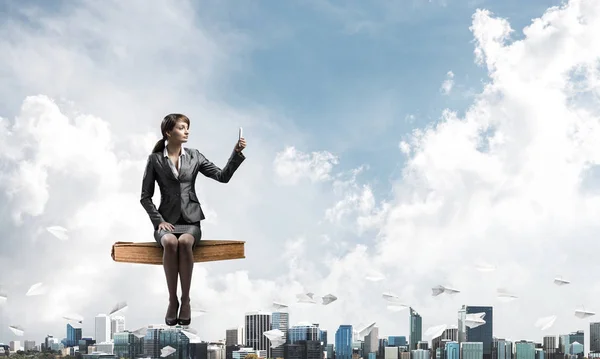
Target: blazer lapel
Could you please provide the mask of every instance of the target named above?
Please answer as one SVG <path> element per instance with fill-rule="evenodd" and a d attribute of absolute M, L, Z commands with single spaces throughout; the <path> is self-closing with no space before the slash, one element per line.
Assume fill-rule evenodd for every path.
<path fill-rule="evenodd" d="M 189 169 L 190 165 L 191 156 L 188 150 L 186 149 L 182 149 L 185 151 L 185 155 L 180 158 L 181 163 L 179 173 L 179 179 L 183 178 L 187 173 Z"/>
<path fill-rule="evenodd" d="M 173 179 L 178 180 L 178 178 L 176 178 L 168 162 L 170 160 L 169 159 L 161 154 L 160 158 L 160 162 L 164 170 L 167 174 L 167 176 L 171 177 Z"/>

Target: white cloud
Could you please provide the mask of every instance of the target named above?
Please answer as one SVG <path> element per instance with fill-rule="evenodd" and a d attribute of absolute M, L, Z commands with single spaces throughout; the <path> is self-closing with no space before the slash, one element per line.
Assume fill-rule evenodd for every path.
<path fill-rule="evenodd" d="M 277 154 L 274 160 L 274 167 L 275 173 L 281 178 L 282 183 L 291 184 L 297 184 L 302 178 L 307 178 L 312 182 L 317 182 L 326 181 L 331 179 L 331 172 L 334 165 L 338 164 L 338 158 L 327 151 L 313 152 L 309 154 L 298 151 L 293 146 L 289 146 Z"/>
<path fill-rule="evenodd" d="M 389 208 L 388 204 L 383 202 L 378 205 L 371 186 L 367 184 L 360 184 L 357 179 L 358 175 L 365 172 L 368 168 L 364 165 L 349 171 L 350 178 L 344 179 L 349 173 L 339 173 L 332 184 L 333 188 L 333 192 L 336 196 L 336 200 L 333 205 L 325 210 L 325 220 L 351 231 L 361 234 L 365 231 L 370 229 L 377 228 L 381 225 L 386 213 Z"/>
<path fill-rule="evenodd" d="M 440 90 L 444 95 L 448 95 L 451 91 L 454 85 L 454 74 L 452 71 L 448 71 L 446 75 L 446 78 L 442 84 Z"/>
<path fill-rule="evenodd" d="M 49 198 L 49 186 L 47 182 L 48 172 L 54 172 L 76 178 L 86 178 L 97 183 L 99 192 L 114 191 L 120 180 L 116 158 L 112 150 L 109 126 L 106 122 L 91 116 L 77 116 L 72 124 L 52 100 L 45 96 L 33 96 L 25 99 L 19 116 L 12 127 L 6 125 L 8 143 L 17 153 L 0 154 L 0 159 L 10 163 L 12 169 L 7 172 L 1 185 L 9 195 L 12 219 L 21 224 L 23 214 L 34 216 L 41 215 Z"/>
<path fill-rule="evenodd" d="M 550 10 L 524 31 L 526 38 L 509 44 L 508 37 L 512 30 L 506 20 L 495 18 L 487 11 L 477 11 L 473 17 L 472 30 L 477 42 L 476 59 L 487 66 L 491 80 L 462 119 L 450 111 L 445 111 L 438 125 L 412 135 L 411 154 L 404 170 L 405 176 L 402 187 L 398 186 L 394 203 L 382 231 L 377 251 L 384 262 L 404 275 L 432 276 L 432 263 L 438 263 L 448 270 L 476 255 L 498 261 L 500 270 L 494 277 L 494 284 L 513 283 L 515 291 L 527 293 L 509 310 L 496 307 L 495 334 L 517 338 L 531 336 L 533 332 L 526 326 L 509 326 L 521 314 L 520 323 L 531 322 L 546 309 L 562 309 L 560 331 L 586 327 L 574 319 L 571 312 L 577 302 L 587 302 L 584 297 L 568 298 L 566 292 L 556 292 L 550 287 L 553 270 L 584 270 L 581 265 L 557 264 L 550 267 L 544 261 L 560 256 L 573 245 L 568 243 L 576 238 L 580 251 L 564 255 L 572 259 L 586 251 L 597 250 L 597 245 L 587 239 L 597 228 L 592 215 L 598 208 L 600 198 L 582 190 L 580 182 L 589 170 L 598 164 L 597 137 L 599 133 L 597 98 L 578 99 L 571 89 L 576 82 L 595 83 L 596 77 L 575 79 L 570 74 L 576 68 L 595 66 L 600 55 L 600 37 L 596 36 L 600 21 L 600 3 L 589 1 L 571 1 L 567 6 Z M 463 302 L 496 304 L 489 295 L 487 285 L 479 288 L 466 280 L 472 273 L 457 271 L 454 275 L 457 287 L 468 286 Z M 597 280 L 587 275 L 579 281 L 585 294 Z M 411 256 L 398 261 L 397 252 L 411 247 Z M 542 303 L 534 298 L 548 298 L 551 292 L 559 297 Z M 428 316 L 443 315 L 440 311 L 428 308 Z"/>
<path fill-rule="evenodd" d="M 550 10 L 525 30 L 525 39 L 510 43 L 508 22 L 481 10 L 474 14 L 472 30 L 476 41 L 476 59 L 489 70 L 490 81 L 463 117 L 447 109 L 437 124 L 414 132 L 403 141 L 407 159 L 402 178 L 395 181 L 387 199 L 377 199 L 366 173 L 357 181 L 359 169 L 346 173 L 333 170 L 340 160 L 328 152 L 303 153 L 304 143 L 275 154 L 283 145 L 277 141 L 258 140 L 233 181 L 225 186 L 205 180 L 198 185 L 202 196 L 219 215 L 218 223 L 207 226 L 207 237 L 241 237 L 247 241 L 247 259 L 195 266 L 192 302 L 209 310 L 197 327 L 206 340 L 223 338 L 225 329 L 242 323 L 244 311 L 268 307 L 274 299 L 293 304 L 298 292 L 333 293 L 340 299 L 330 305 L 290 309 L 292 323 L 309 319 L 334 332 L 338 325 L 377 322 L 382 336 L 408 334 L 406 312 L 388 313 L 380 293 L 390 290 L 422 313 L 425 327 L 442 323 L 456 323 L 456 312 L 461 304 L 494 305 L 494 336 L 539 340 L 543 334 L 534 324 L 549 313 L 558 315 L 552 331 L 562 333 L 589 327 L 572 313 L 578 307 L 597 311 L 590 299 L 600 294 L 600 284 L 594 274 L 598 269 L 589 254 L 599 251 L 597 217 L 600 207 L 596 181 L 583 182 L 600 163 L 600 135 L 597 60 L 600 54 L 600 2 L 572 0 L 567 6 Z M 157 121 L 123 124 L 121 94 L 140 90 L 141 85 L 119 82 L 115 88 L 100 76 L 121 68 L 109 62 L 93 63 L 82 70 L 74 59 L 92 59 L 94 51 L 52 39 L 52 46 L 85 76 L 79 79 L 50 71 L 45 56 L 27 57 L 46 37 L 25 30 L 15 43 L 0 39 L 0 48 L 27 60 L 39 77 L 19 72 L 8 79 L 13 88 L 50 96 L 20 97 L 14 109 L 19 127 L 3 120 L 0 147 L 8 137 L 10 151 L 3 152 L 2 167 L 8 174 L 1 183 L 28 173 L 29 186 L 9 187 L 19 189 L 1 210 L 33 216 L 24 227 L 4 219 L 6 249 L 14 258 L 6 258 L 9 278 L 8 321 L 34 329 L 31 339 L 41 340 L 47 332 L 60 336 L 65 327 L 58 319 L 68 311 L 90 318 L 121 300 L 129 301 L 128 324 L 133 327 L 162 322 L 167 299 L 162 267 L 114 263 L 110 258 L 110 247 L 116 240 L 151 241 L 151 227 L 137 199 L 146 150 L 139 150 L 126 157 L 116 155 L 131 148 L 130 140 L 145 147 L 153 142 L 147 131 L 157 132 Z M 222 158 L 230 153 L 230 145 L 221 145 L 242 119 L 257 124 L 256 112 L 245 112 L 199 99 L 202 131 L 209 134 L 206 151 Z M 143 104 L 169 103 L 176 98 L 188 99 L 185 76 L 174 76 L 172 88 L 148 91 Z M 138 58 L 151 53 L 181 31 L 190 40 L 211 38 L 192 26 L 184 29 L 166 26 L 160 29 L 178 29 L 132 51 Z M 70 228 L 70 241 L 37 241 L 34 248 L 25 238 L 50 222 Z M 83 112 L 95 114 L 98 96 L 107 108 L 101 115 L 75 115 L 52 102 L 55 92 L 48 84 L 56 84 Z M 86 151 L 60 151 L 62 144 L 55 141 L 57 132 L 85 142 Z M 36 282 L 48 283 L 53 289 L 44 297 L 23 298 L 27 287 Z M 453 296 L 430 297 L 431 286 L 449 282 L 462 292 Z M 321 218 L 330 207 L 330 216 L 352 223 L 356 236 Z M 495 291 L 503 286 L 520 295 L 510 303 L 498 302 Z M 363 279 L 368 268 L 378 269 L 389 279 L 374 283 Z M 120 18 L 107 9 L 100 28 L 110 29 Z M 145 77 L 148 69 L 163 69 L 169 66 L 156 60 L 131 76 Z M 495 272 L 478 272 L 473 268 L 481 260 L 498 266 Z M 558 274 L 574 279 L 569 288 L 553 285 L 553 278 Z M 361 228 L 375 228 L 376 238 L 358 235 Z M 111 34 L 94 33 L 92 38 L 107 44 Z M 85 275 L 77 287 L 63 280 Z M 198 52 L 210 53 L 213 45 L 199 44 Z M 14 65 L 10 56 L 0 60 L 0 65 Z M 91 320 L 84 321 L 84 333 L 91 333 Z M 265 176 L 275 165 L 276 179 Z M 96 83 L 101 85 L 86 92 L 81 89 Z M 296 186 L 273 186 L 279 180 Z M 230 122 L 206 121 L 220 116 Z M 42 55 L 50 51 L 44 46 L 37 48 Z M 55 22 L 75 20 L 56 16 Z M 169 15 L 165 21 L 180 25 Z M 267 129 L 256 125 L 255 134 Z M 217 47 L 216 54 L 228 53 Z M 152 111 L 165 112 L 157 105 Z"/>

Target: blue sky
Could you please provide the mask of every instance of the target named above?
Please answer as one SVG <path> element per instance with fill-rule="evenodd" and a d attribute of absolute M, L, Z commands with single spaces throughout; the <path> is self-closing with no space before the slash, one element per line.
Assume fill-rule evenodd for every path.
<path fill-rule="evenodd" d="M 456 323 L 456 311 L 464 303 L 495 305 L 494 327 L 498 335 L 538 341 L 544 333 L 532 325 L 537 318 L 556 314 L 555 334 L 590 328 L 572 314 L 575 307 L 595 305 L 585 299 L 600 296 L 595 264 L 580 258 L 597 250 L 599 187 L 592 179 L 581 189 L 579 178 L 588 178 L 600 162 L 597 97 L 591 96 L 599 81 L 595 72 L 564 82 L 563 74 L 579 66 L 591 68 L 600 54 L 600 4 L 591 0 L 572 0 L 568 6 L 551 14 L 547 10 L 559 1 L 313 1 L 177 2 L 157 0 L 150 6 L 145 2 L 45 1 L 0 3 L 0 76 L 7 80 L 0 92 L 0 225 L 9 235 L 0 259 L 7 262 L 10 298 L 3 320 L 32 328 L 31 337 L 39 341 L 44 333 L 63 333 L 62 312 L 79 312 L 87 318 L 83 332 L 92 331 L 92 317 L 121 300 L 129 301 L 128 328 L 162 321 L 166 288 L 155 285 L 162 268 L 115 266 L 106 253 L 115 240 L 147 241 L 152 228 L 138 201 L 141 177 L 148 152 L 158 138 L 160 118 L 169 112 L 184 112 L 192 117 L 190 147 L 197 148 L 216 164 L 224 166 L 241 125 L 249 142 L 246 161 L 227 186 L 199 178 L 196 187 L 208 219 L 203 225 L 208 238 L 241 238 L 248 242 L 246 260 L 195 266 L 193 298 L 210 310 L 198 332 L 215 340 L 228 328 L 240 324 L 244 311 L 268 307 L 273 300 L 293 303 L 298 292 L 333 293 L 340 299 L 327 307 L 291 309 L 292 322 L 317 321 L 332 332 L 338 325 L 377 322 L 382 335 L 408 335 L 407 312 L 390 314 L 381 303 L 381 291 L 393 291 L 422 314 L 425 326 Z M 20 298 L 29 285 L 41 281 L 53 286 L 47 297 Z M 43 229 L 51 225 L 65 225 L 76 240 L 59 242 Z M 431 298 L 431 287 L 442 284 L 463 290 L 459 296 Z M 555 274 L 578 280 L 566 289 L 586 295 L 569 296 L 551 282 Z M 523 298 L 509 304 L 497 303 L 496 287 L 507 287 Z M 494 274 L 476 273 L 472 267 L 475 258 L 500 266 Z M 391 275 L 383 282 L 371 283 L 363 279 L 368 268 Z M 506 32 L 506 18 L 519 44 L 497 42 Z M 86 276 L 87 282 L 76 288 L 61 280 L 67 276 Z M 447 95 L 440 90 L 449 70 L 455 85 Z M 575 96 L 571 85 L 588 85 L 587 96 Z M 490 67 L 475 65 L 475 48 L 483 54 Z M 445 108 L 458 113 L 436 128 Z M 350 173 L 361 166 L 370 168 L 352 180 Z M 543 16 L 525 38 L 522 29 Z M 411 136 L 412 131 L 430 128 L 426 136 Z M 477 139 L 489 141 L 483 152 Z M 515 328 L 514 321 L 533 323 Z"/>
<path fill-rule="evenodd" d="M 351 168 L 361 163 L 368 163 L 376 187 L 383 196 L 389 188 L 388 177 L 397 178 L 404 161 L 397 151 L 399 136 L 437 121 L 446 107 L 463 114 L 473 100 L 473 95 L 481 91 L 483 83 L 489 81 L 485 70 L 474 63 L 472 34 L 469 29 L 472 15 L 477 8 L 484 8 L 511 22 L 514 40 L 522 37 L 522 28 L 549 7 L 560 5 L 561 1 L 449 1 L 446 6 L 425 1 L 377 1 L 368 3 L 359 1 L 341 2 L 296 1 L 270 2 L 251 1 L 240 6 L 214 11 L 199 9 L 199 16 L 226 28 L 233 28 L 260 45 L 243 55 L 241 67 L 224 81 L 223 87 L 209 94 L 223 101 L 239 104 L 256 103 L 277 110 L 309 136 L 310 150 L 330 149 L 341 157 L 340 167 Z M 449 70 L 454 72 L 456 90 L 448 96 L 440 93 L 439 88 Z M 348 30 L 361 23 L 380 24 L 377 28 L 368 27 L 355 32 Z M 415 115 L 414 120 L 406 121 L 408 115 Z"/>

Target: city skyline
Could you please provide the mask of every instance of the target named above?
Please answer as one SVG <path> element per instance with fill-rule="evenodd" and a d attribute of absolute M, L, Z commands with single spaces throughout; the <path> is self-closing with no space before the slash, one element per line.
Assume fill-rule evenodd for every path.
<path fill-rule="evenodd" d="M 238 138 L 239 126 L 248 142 L 245 161 L 227 185 L 199 176 L 195 191 L 207 218 L 202 224 L 203 238 L 245 240 L 245 259 L 195 264 L 190 297 L 193 310 L 204 310 L 191 324 L 202 337 L 221 336 L 247 312 L 280 303 L 289 304 L 290 322 L 315 322 L 328 329 L 345 322 L 357 326 L 376 322 L 380 335 L 410 334 L 408 307 L 416 308 L 425 328 L 457 322 L 457 311 L 462 305 L 493 306 L 494 336 L 534 340 L 549 332 L 568 333 L 581 328 L 589 336 L 589 323 L 599 318 L 575 310 L 599 311 L 598 263 L 589 255 L 600 249 L 597 215 L 600 210 L 599 152 L 600 122 L 597 61 L 600 55 L 600 2 L 591 0 L 471 1 L 446 0 L 386 2 L 285 1 L 273 7 L 259 1 L 233 7 L 232 3 L 158 0 L 150 7 L 137 1 L 79 2 L 0 2 L 0 66 L 3 84 L 0 88 L 0 226 L 3 230 L 0 264 L 0 336 L 4 342 L 17 339 L 8 326 L 20 326 L 28 338 L 64 332 L 66 314 L 79 313 L 87 332 L 98 313 L 109 313 L 115 303 L 128 302 L 127 328 L 164 322 L 168 294 L 162 266 L 114 262 L 110 249 L 116 241 L 153 242 L 153 226 L 140 203 L 141 184 L 147 157 L 160 136 L 160 122 L 167 113 L 185 113 L 191 121 L 188 146 L 223 168 Z M 335 295 L 334 302 L 297 303 L 297 294 Z M 545 331 L 535 324 L 542 318 L 555 318 Z M 64 234 L 47 228 L 65 227 Z M 161 201 L 157 188 L 153 203 Z"/>
<path fill-rule="evenodd" d="M 557 348 L 563 351 L 562 337 L 573 335 L 578 335 L 577 341 L 581 343 L 600 343 L 600 330 L 591 330 L 600 328 L 600 322 L 589 322 L 590 331 L 596 338 L 585 339 L 585 331 L 581 329 L 575 330 L 568 333 L 554 334 L 546 333 L 540 340 L 534 339 L 506 339 L 493 335 L 493 321 L 489 321 L 493 316 L 493 307 L 463 305 L 458 311 L 458 325 L 449 325 L 443 330 L 435 330 L 436 334 L 424 335 L 421 318 L 416 310 L 409 308 L 410 333 L 406 334 L 399 333 L 384 335 L 380 335 L 376 323 L 369 325 L 375 330 L 360 334 L 360 328 L 346 324 L 341 324 L 336 328 L 332 343 L 340 341 L 338 332 L 347 328 L 352 328 L 351 337 L 357 340 L 367 342 L 369 337 L 374 334 L 376 338 L 405 338 L 407 349 L 412 350 L 418 349 L 417 344 L 423 341 L 428 343 L 428 348 L 434 348 L 433 340 L 442 338 L 448 330 L 457 330 L 455 342 L 483 342 L 483 356 L 491 358 L 491 342 L 487 344 L 486 340 L 495 339 L 507 340 L 514 344 L 518 342 L 531 342 L 548 347 Z M 252 347 L 256 344 L 260 348 L 269 348 L 269 354 L 273 349 L 267 343 L 271 341 L 264 335 L 260 336 L 259 343 L 247 343 L 248 337 L 254 337 L 253 331 L 248 332 L 248 324 L 263 333 L 272 329 L 284 329 L 286 325 L 290 328 L 316 327 L 320 331 L 328 332 L 327 328 L 320 327 L 318 323 L 300 322 L 296 324 L 289 324 L 289 312 L 280 310 L 269 311 L 265 310 L 252 311 L 244 314 L 245 324 L 227 329 L 226 332 L 230 330 L 243 331 L 236 334 L 237 342 L 241 338 L 245 346 Z M 124 328 L 125 318 L 122 314 L 111 316 L 100 313 L 95 318 L 94 335 L 85 335 L 80 325 L 70 322 L 66 324 L 67 335 L 63 338 L 48 334 L 63 343 L 68 342 L 70 329 L 76 328 L 81 333 L 80 338 L 92 338 L 97 344 L 110 343 L 113 333 L 120 333 L 119 328 L 129 332 L 139 331 L 141 328 Z M 489 319 L 487 323 L 473 327 L 462 327 L 465 317 L 462 313 L 486 313 L 485 317 Z M 108 328 L 107 334 L 103 333 L 105 328 L 98 324 L 98 319 L 107 318 Z M 163 324 L 150 324 L 142 328 L 169 328 Z M 227 332 L 223 337 L 215 340 L 202 340 L 206 342 L 226 342 Z M 292 337 L 291 341 L 293 344 L 295 334 L 285 331 L 287 338 Z M 110 339 L 98 341 L 97 336 L 108 335 Z M 251 319 L 250 325 L 247 318 L 257 318 L 268 315 L 268 319 Z M 286 319 L 277 319 L 277 322 L 273 322 L 274 315 Z M 258 320 L 265 325 L 251 324 Z M 592 349 L 600 354 L 600 350 L 596 347 Z M 32 341 L 31 337 L 20 341 Z M 283 327 L 280 327 L 279 321 L 283 321 Z M 424 332 L 431 332 L 431 327 Z M 550 342 L 548 338 L 554 338 Z"/>

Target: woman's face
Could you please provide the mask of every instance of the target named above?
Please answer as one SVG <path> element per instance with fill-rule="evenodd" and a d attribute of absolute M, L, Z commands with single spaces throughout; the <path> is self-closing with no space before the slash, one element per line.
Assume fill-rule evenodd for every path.
<path fill-rule="evenodd" d="M 187 123 L 183 121 L 178 121 L 173 129 L 173 130 L 170 131 L 168 139 L 171 142 L 185 143 L 188 139 L 189 131 Z"/>

